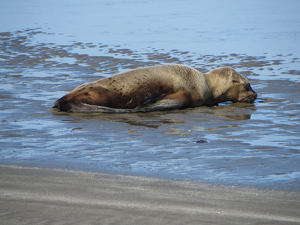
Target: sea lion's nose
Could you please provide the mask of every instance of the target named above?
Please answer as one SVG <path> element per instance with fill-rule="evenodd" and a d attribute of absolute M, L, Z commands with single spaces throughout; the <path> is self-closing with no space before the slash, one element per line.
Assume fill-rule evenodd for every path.
<path fill-rule="evenodd" d="M 253 101 L 257 99 L 257 93 L 256 92 L 252 90 L 253 92 Z"/>

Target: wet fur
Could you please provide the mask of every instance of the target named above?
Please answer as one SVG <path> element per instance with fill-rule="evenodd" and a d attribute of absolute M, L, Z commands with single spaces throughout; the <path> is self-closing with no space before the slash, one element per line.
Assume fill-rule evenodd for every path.
<path fill-rule="evenodd" d="M 57 108 L 59 111 L 76 112 L 89 112 L 124 113 L 139 112 L 160 111 L 177 109 L 207 105 L 214 105 L 224 101 L 241 102 L 252 102 L 256 99 L 257 95 L 252 89 L 247 79 L 230 67 L 223 67 L 212 70 L 204 74 L 190 67 L 182 65 L 163 65 L 140 68 L 117 74 L 111 77 L 101 79 L 97 81 L 84 84 L 79 86 L 54 103 L 53 108 Z"/>

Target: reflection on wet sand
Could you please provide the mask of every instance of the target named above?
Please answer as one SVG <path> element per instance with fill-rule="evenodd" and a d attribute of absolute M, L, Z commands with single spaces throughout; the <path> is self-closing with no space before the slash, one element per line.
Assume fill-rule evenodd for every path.
<path fill-rule="evenodd" d="M 191 111 L 199 113 L 198 117 L 201 118 L 202 115 L 206 113 L 214 116 L 209 120 L 214 120 L 215 117 L 226 118 L 234 120 L 251 120 L 251 114 L 257 110 L 254 104 L 246 103 L 232 103 L 216 107 L 217 106 L 209 107 L 203 107 L 193 108 L 182 110 L 178 110 L 161 112 L 139 113 L 121 115 L 101 113 L 88 114 L 78 113 L 70 113 L 53 111 L 53 114 L 59 116 L 67 115 L 71 117 L 76 117 L 93 120 L 104 120 L 109 121 L 120 122 L 128 124 L 132 126 L 141 126 L 149 128 L 159 128 L 160 125 L 169 124 L 173 125 L 178 124 L 184 124 L 191 120 L 189 116 Z M 176 118 L 168 119 L 164 117 L 168 115 L 172 115 L 177 117 Z M 181 115 L 179 120 L 178 115 Z"/>

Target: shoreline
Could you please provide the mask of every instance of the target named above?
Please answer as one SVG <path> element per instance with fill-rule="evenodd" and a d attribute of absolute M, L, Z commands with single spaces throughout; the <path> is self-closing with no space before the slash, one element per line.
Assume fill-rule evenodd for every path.
<path fill-rule="evenodd" d="M 156 178 L 116 175 L 58 169 L 51 169 L 5 165 L 1 164 L 0 168 L 1 174 L 0 194 L 2 224 L 59 223 L 68 223 L 77 224 L 98 222 L 102 224 L 187 224 L 251 224 L 256 223 L 279 224 L 291 224 L 300 223 L 299 207 L 300 201 L 300 192 L 283 191 L 227 186 L 216 186 L 187 181 L 173 181 Z"/>

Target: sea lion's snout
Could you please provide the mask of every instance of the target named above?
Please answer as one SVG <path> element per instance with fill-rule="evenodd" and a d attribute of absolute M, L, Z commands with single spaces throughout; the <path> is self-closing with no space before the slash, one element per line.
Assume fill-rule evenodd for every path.
<path fill-rule="evenodd" d="M 251 93 L 248 97 L 248 99 L 247 99 L 249 103 L 253 103 L 257 98 L 257 94 L 252 88 L 249 83 L 249 88 Z"/>
<path fill-rule="evenodd" d="M 246 97 L 245 97 L 240 101 L 242 102 L 253 103 L 257 98 L 257 94 L 252 88 L 249 83 L 246 87 Z"/>
<path fill-rule="evenodd" d="M 253 96 L 251 102 L 252 104 L 257 98 L 257 93 L 253 91 Z"/>
<path fill-rule="evenodd" d="M 243 102 L 252 103 L 256 100 L 257 96 L 257 93 L 255 92 L 252 93 L 254 94 L 249 95 L 240 101 Z"/>

